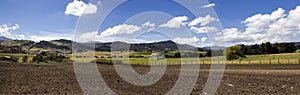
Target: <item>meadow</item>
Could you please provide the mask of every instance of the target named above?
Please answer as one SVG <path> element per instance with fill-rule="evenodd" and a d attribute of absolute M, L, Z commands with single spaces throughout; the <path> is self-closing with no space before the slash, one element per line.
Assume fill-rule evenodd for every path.
<path fill-rule="evenodd" d="M 121 63 L 130 64 L 150 64 L 148 63 L 155 64 L 170 64 L 168 65 L 175 64 L 222 64 L 223 60 L 224 62 L 225 60 L 223 56 L 212 57 L 192 58 L 168 58 L 157 60 L 152 59 L 147 57 L 152 53 L 142 52 L 129 52 L 127 57 L 116 58 L 116 60 L 120 60 L 123 62 Z M 300 53 L 287 53 L 283 54 L 274 54 L 254 55 L 246 55 L 246 58 L 230 61 L 226 61 L 226 64 L 300 64 Z M 94 59 L 96 59 L 96 61 L 111 60 L 113 59 L 110 52 L 85 52 L 87 53 L 83 53 L 70 55 L 68 57 L 77 62 L 89 62 L 93 60 Z M 22 54 L 4 53 L 0 53 L 0 57 L 9 56 L 20 59 L 18 61 L 18 62 L 23 64 L 22 59 L 24 56 L 28 56 L 28 63 L 30 63 L 34 55 L 28 54 Z M 85 58 L 81 58 L 71 57 L 73 56 L 90 56 Z M 137 56 L 141 58 L 136 58 L 132 57 L 128 58 L 128 56 Z M 170 52 L 171 55 L 174 52 Z"/>
<path fill-rule="evenodd" d="M 164 63 L 171 64 L 216 64 L 221 64 L 222 61 L 225 61 L 225 57 L 223 56 L 212 57 L 192 58 L 167 58 L 159 60 L 154 60 L 150 58 L 147 58 L 151 53 L 141 53 L 131 52 L 127 55 L 129 56 L 133 55 L 134 56 L 144 56 L 145 58 L 117 58 L 115 59 L 122 60 L 122 62 L 132 64 L 149 64 L 150 61 L 153 64 L 166 64 Z M 230 61 L 226 61 L 226 64 L 300 64 L 300 53 L 286 53 L 282 54 L 274 54 L 254 55 L 246 55 L 246 58 L 241 59 L 237 60 Z M 97 58 L 99 59 L 103 59 L 109 60 L 113 59 L 109 57 L 110 53 L 109 52 L 103 53 L 105 52 L 98 52 L 94 54 L 96 55 L 94 56 L 102 56 L 102 58 Z"/>

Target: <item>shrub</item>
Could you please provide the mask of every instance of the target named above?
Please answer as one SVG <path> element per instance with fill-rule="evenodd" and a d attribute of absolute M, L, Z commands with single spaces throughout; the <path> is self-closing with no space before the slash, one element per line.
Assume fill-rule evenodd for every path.
<path fill-rule="evenodd" d="M 295 53 L 300 53 L 300 49 L 299 49 L 295 51 L 297 52 Z"/>
<path fill-rule="evenodd" d="M 22 59 L 22 62 L 26 63 L 28 60 L 28 56 L 24 56 Z"/>
<path fill-rule="evenodd" d="M 114 60 L 108 59 L 110 60 L 104 59 L 96 59 L 96 63 L 99 64 L 107 64 L 111 65 L 116 64 L 122 64 L 122 61 L 120 60 Z M 94 60 L 93 59 L 93 61 L 94 61 Z"/>
<path fill-rule="evenodd" d="M 12 57 L 12 62 L 18 62 L 18 58 Z"/>
<path fill-rule="evenodd" d="M 36 63 L 43 62 L 44 62 L 44 60 L 43 56 L 38 54 L 39 55 L 34 56 L 32 60 L 34 62 L 38 62 Z"/>
<path fill-rule="evenodd" d="M 226 54 L 227 60 L 231 60 L 229 61 L 234 60 L 242 58 L 246 58 L 245 57 L 242 50 L 241 46 L 232 46 L 228 48 L 227 47 Z"/>

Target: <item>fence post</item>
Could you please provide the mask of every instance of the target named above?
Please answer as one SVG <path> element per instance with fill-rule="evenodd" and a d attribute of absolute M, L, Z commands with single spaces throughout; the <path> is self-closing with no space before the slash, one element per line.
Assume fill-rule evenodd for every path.
<path fill-rule="evenodd" d="M 249 59 L 249 64 L 251 64 L 251 61 Z"/>
<path fill-rule="evenodd" d="M 259 64 L 263 64 L 261 62 L 261 59 L 259 59 Z"/>
<path fill-rule="evenodd" d="M 280 64 L 280 59 L 278 57 L 278 64 Z"/>
<path fill-rule="evenodd" d="M 205 64 L 205 63 L 203 59 L 203 64 Z"/>
<path fill-rule="evenodd" d="M 290 59 L 288 59 L 288 64 L 290 64 Z"/>
<path fill-rule="evenodd" d="M 241 64 L 241 60 L 239 60 L 239 64 Z"/>
<path fill-rule="evenodd" d="M 233 64 L 233 60 L 231 60 L 231 64 Z"/>
<path fill-rule="evenodd" d="M 270 64 L 272 64 L 271 58 L 270 60 Z"/>

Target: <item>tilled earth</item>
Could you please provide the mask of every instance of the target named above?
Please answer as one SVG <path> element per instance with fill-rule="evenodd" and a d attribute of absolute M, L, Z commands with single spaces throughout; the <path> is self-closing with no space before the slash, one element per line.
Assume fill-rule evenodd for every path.
<path fill-rule="evenodd" d="M 9 63 L 5 62 L 0 62 L 0 94 L 84 94 L 78 83 L 75 75 L 73 66 L 72 64 L 60 65 L 48 65 L 26 64 Z M 300 65 L 296 64 L 294 65 L 226 65 L 226 67 L 223 78 L 217 91 L 216 94 L 288 94 L 300 94 Z M 113 65 L 98 65 L 99 72 L 101 73 L 102 77 L 109 88 L 117 94 L 127 95 L 128 94 L 166 94 L 176 84 L 180 70 L 181 66 L 167 66 L 167 69 L 165 73 L 159 81 L 152 85 L 146 86 L 136 86 L 130 83 L 123 80 L 116 72 Z M 202 91 L 208 78 L 208 75 L 210 70 L 210 65 L 201 65 L 199 76 L 197 82 L 193 85 L 193 89 L 192 94 L 206 93 Z M 150 70 L 150 66 L 133 66 L 135 71 L 141 74 L 147 74 Z M 218 70 L 217 68 L 212 70 Z"/>

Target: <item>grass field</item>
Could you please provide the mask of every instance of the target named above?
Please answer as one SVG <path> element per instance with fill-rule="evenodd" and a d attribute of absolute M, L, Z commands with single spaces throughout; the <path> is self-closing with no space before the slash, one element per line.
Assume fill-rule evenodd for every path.
<path fill-rule="evenodd" d="M 256 55 L 247 55 L 246 58 L 240 59 L 241 60 L 226 61 L 226 64 L 300 64 L 300 53 L 287 53 L 285 54 L 274 54 Z M 212 57 L 205 57 L 201 58 L 192 58 L 188 59 L 182 58 L 183 59 L 177 58 L 168 58 L 161 60 L 152 60 L 148 58 L 125 58 L 127 59 L 117 58 L 123 61 L 124 63 L 137 64 L 149 64 L 149 61 L 151 61 L 151 63 L 158 64 L 166 63 L 169 64 L 182 64 L 180 63 L 187 64 L 210 64 L 215 63 L 213 64 L 218 64 L 218 60 L 221 64 L 222 61 L 224 61 L 224 57 L 213 57 L 214 60 L 212 62 Z M 150 53 L 137 53 L 131 52 L 133 53 L 129 53 L 129 55 L 135 55 L 135 56 L 139 55 L 146 56 L 150 55 Z M 96 56 L 108 56 L 111 54 L 107 52 L 108 53 L 96 53 Z M 105 59 L 109 60 L 112 58 L 106 58 Z M 186 60 L 182 62 L 181 63 L 182 60 Z"/>
<path fill-rule="evenodd" d="M 128 56 L 132 55 L 135 56 L 143 56 L 146 58 L 118 58 L 118 60 L 122 60 L 123 63 L 136 64 L 149 64 L 149 62 L 152 64 L 182 64 L 218 64 L 218 60 L 220 65 L 222 61 L 224 61 L 224 57 L 213 57 L 214 61 L 213 63 L 212 61 L 212 57 L 194 58 L 188 58 L 190 59 L 185 58 L 179 59 L 181 58 L 167 58 L 160 60 L 153 60 L 146 57 L 152 53 L 142 52 L 130 52 Z M 300 64 L 300 53 L 288 53 L 284 54 L 276 54 L 256 55 L 248 55 L 243 59 L 230 61 L 226 61 L 226 64 Z M 98 57 L 97 59 L 100 59 L 111 60 L 111 53 L 109 52 L 88 52 L 86 53 L 74 54 L 73 56 L 79 55 L 84 56 L 90 56 L 87 58 L 77 58 L 73 57 L 72 61 L 73 60 L 77 62 L 89 62 L 93 60 L 94 59 L 94 55 Z M 7 56 L 11 56 L 17 58 L 21 61 L 17 61 L 21 63 L 22 57 L 27 56 L 29 57 L 29 63 L 30 61 L 34 55 L 24 54 L 1 53 L 0 53 L 0 57 Z"/>

